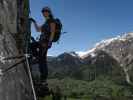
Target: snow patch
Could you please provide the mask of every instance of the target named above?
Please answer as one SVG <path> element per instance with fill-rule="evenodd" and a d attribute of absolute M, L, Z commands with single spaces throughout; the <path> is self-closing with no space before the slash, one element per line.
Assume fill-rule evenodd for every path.
<path fill-rule="evenodd" d="M 118 41 L 125 41 L 130 38 L 133 38 L 133 33 L 131 32 L 129 33 L 124 33 L 124 35 L 119 35 L 116 37 L 104 40 L 103 40 L 95 45 L 95 47 L 100 49 L 103 48 L 113 42 L 117 40 Z"/>
<path fill-rule="evenodd" d="M 73 52 L 69 52 L 70 55 L 74 57 L 78 57 L 78 54 L 76 52 L 72 51 Z"/>
<path fill-rule="evenodd" d="M 91 57 L 95 57 L 96 55 L 94 51 L 97 49 L 95 48 L 93 48 L 88 51 L 84 52 L 80 51 L 76 52 L 81 59 L 82 57 L 82 59 L 88 56 L 89 55 L 91 55 Z"/>
<path fill-rule="evenodd" d="M 116 41 L 125 41 L 129 39 L 129 38 L 133 38 L 133 32 L 129 32 L 131 33 L 124 33 L 124 35 L 118 35 L 117 37 L 111 38 L 104 40 L 103 40 L 100 42 L 95 44 L 94 48 L 90 49 L 91 50 L 85 51 L 86 52 L 80 51 L 76 52 L 80 58 L 84 58 L 88 56 L 89 55 L 91 55 L 91 57 L 95 57 L 96 55 L 95 51 L 101 49 L 103 49 L 110 44 Z"/>

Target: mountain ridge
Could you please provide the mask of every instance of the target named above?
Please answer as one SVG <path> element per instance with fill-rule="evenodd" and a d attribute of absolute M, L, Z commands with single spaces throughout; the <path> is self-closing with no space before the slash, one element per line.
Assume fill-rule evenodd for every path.
<path fill-rule="evenodd" d="M 91 56 L 95 56 L 94 52 L 95 52 L 96 49 L 100 49 L 104 48 L 104 47 L 109 45 L 111 43 L 117 41 L 123 41 L 123 42 L 127 40 L 128 39 L 132 38 L 133 36 L 133 32 L 128 32 L 126 33 L 125 33 L 121 35 L 119 35 L 115 37 L 109 38 L 104 40 L 100 40 L 102 41 L 95 43 L 97 44 L 93 45 L 95 46 L 90 49 L 86 51 L 75 51 L 65 52 L 60 54 L 56 56 L 54 56 L 50 55 L 50 56 L 55 57 L 57 57 L 63 54 L 71 54 L 72 56 L 76 56 L 80 58 L 85 58 L 89 53 Z"/>
<path fill-rule="evenodd" d="M 106 66 L 105 67 L 109 66 L 113 68 L 113 66 L 119 66 L 119 70 L 122 70 L 122 74 L 125 74 L 125 78 L 128 83 L 132 84 L 133 76 L 131 72 L 132 72 L 133 68 L 132 66 L 133 62 L 133 54 L 132 50 L 133 46 L 133 34 L 132 32 L 119 36 L 118 36 L 114 38 L 104 40 L 98 43 L 97 43 L 95 47 L 87 51 L 85 55 L 80 57 L 78 53 L 73 51 L 74 52 L 66 52 L 56 57 L 55 56 L 53 61 L 52 59 L 49 63 L 50 69 L 53 69 L 53 71 L 49 71 L 52 72 L 54 71 L 54 68 L 56 68 L 51 66 L 56 66 L 57 69 L 56 70 L 58 74 L 63 72 L 66 73 L 66 76 L 69 76 L 70 73 L 76 73 L 73 71 L 77 70 L 76 74 L 82 67 L 83 66 L 89 66 L 87 67 L 88 69 L 90 65 L 91 66 L 96 66 L 96 70 L 99 66 Z M 111 61 L 114 62 L 118 62 L 116 63 L 117 64 L 111 65 Z M 103 69 L 105 68 L 101 67 L 101 70 L 105 70 Z M 110 62 L 109 61 L 110 58 Z M 104 60 L 101 60 L 102 59 Z"/>

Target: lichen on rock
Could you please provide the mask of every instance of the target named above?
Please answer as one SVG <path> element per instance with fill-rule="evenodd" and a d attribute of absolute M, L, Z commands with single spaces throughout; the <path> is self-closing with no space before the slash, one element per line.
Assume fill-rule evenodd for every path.
<path fill-rule="evenodd" d="M 25 62 L 23 62 L 17 65 L 13 68 L 6 72 L 2 73 L 3 71 L 9 68 L 16 63 L 20 61 L 22 60 L 20 59 L 7 59 L 6 61 L 6 58 L 10 57 L 21 56 L 19 55 L 24 55 L 25 52 L 24 51 L 26 47 L 26 43 L 25 41 L 26 35 L 30 35 L 30 30 L 28 18 L 29 18 L 29 8 L 28 4 L 29 0 L 0 0 L 0 100 L 33 100 L 33 95 L 30 83 L 29 78 L 26 67 L 28 67 L 27 66 Z"/>

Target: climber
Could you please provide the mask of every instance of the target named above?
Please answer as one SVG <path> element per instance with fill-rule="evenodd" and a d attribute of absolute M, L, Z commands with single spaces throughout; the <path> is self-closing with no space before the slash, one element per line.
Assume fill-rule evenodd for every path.
<path fill-rule="evenodd" d="M 45 19 L 45 23 L 43 25 L 39 26 L 33 18 L 30 18 L 31 22 L 33 22 L 36 30 L 37 32 L 41 32 L 40 38 L 39 41 L 34 41 L 31 45 L 31 49 L 32 49 L 34 53 L 32 54 L 35 55 L 37 57 L 39 65 L 40 74 L 40 78 L 41 82 L 46 82 L 48 75 L 47 59 L 47 52 L 50 47 L 51 49 L 53 39 L 56 31 L 56 25 L 51 9 L 48 7 L 44 7 L 42 10 L 42 15 L 43 15 Z M 36 49 L 39 48 L 39 50 Z"/>

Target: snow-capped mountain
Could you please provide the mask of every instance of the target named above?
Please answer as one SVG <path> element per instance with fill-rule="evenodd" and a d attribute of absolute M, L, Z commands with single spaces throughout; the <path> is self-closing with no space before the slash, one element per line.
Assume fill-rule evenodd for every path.
<path fill-rule="evenodd" d="M 89 55 L 93 57 L 95 56 L 95 52 L 96 48 L 93 48 L 87 51 L 83 52 L 82 51 L 76 52 L 78 56 L 82 59 L 88 56 Z"/>
<path fill-rule="evenodd" d="M 92 57 L 96 55 L 96 51 L 100 50 L 109 51 L 105 49 L 107 49 L 107 47 L 109 47 L 111 45 L 115 45 L 114 46 L 120 43 L 121 41 L 121 44 L 127 41 L 128 42 L 132 42 L 133 37 L 133 33 L 131 31 L 130 33 L 126 33 L 123 35 L 108 39 L 100 41 L 98 44 L 97 42 L 95 46 L 93 46 L 95 47 L 87 51 L 83 52 L 76 52 L 79 56 L 80 57 L 83 59 L 85 58 L 89 55 L 93 56 Z M 111 46 L 112 50 L 114 48 Z"/>
<path fill-rule="evenodd" d="M 98 57 L 99 55 L 99 51 L 103 51 L 104 52 L 115 59 L 118 62 L 122 69 L 125 74 L 126 79 L 130 84 L 133 79 L 132 74 L 133 73 L 131 73 L 133 69 L 133 33 L 131 32 L 129 33 L 125 33 L 124 35 L 118 36 L 114 38 L 103 40 L 95 45 L 95 47 L 85 52 L 81 53 L 80 52 L 78 53 L 80 58 L 81 58 L 87 62 L 88 61 L 90 61 L 90 59 L 94 59 Z"/>

